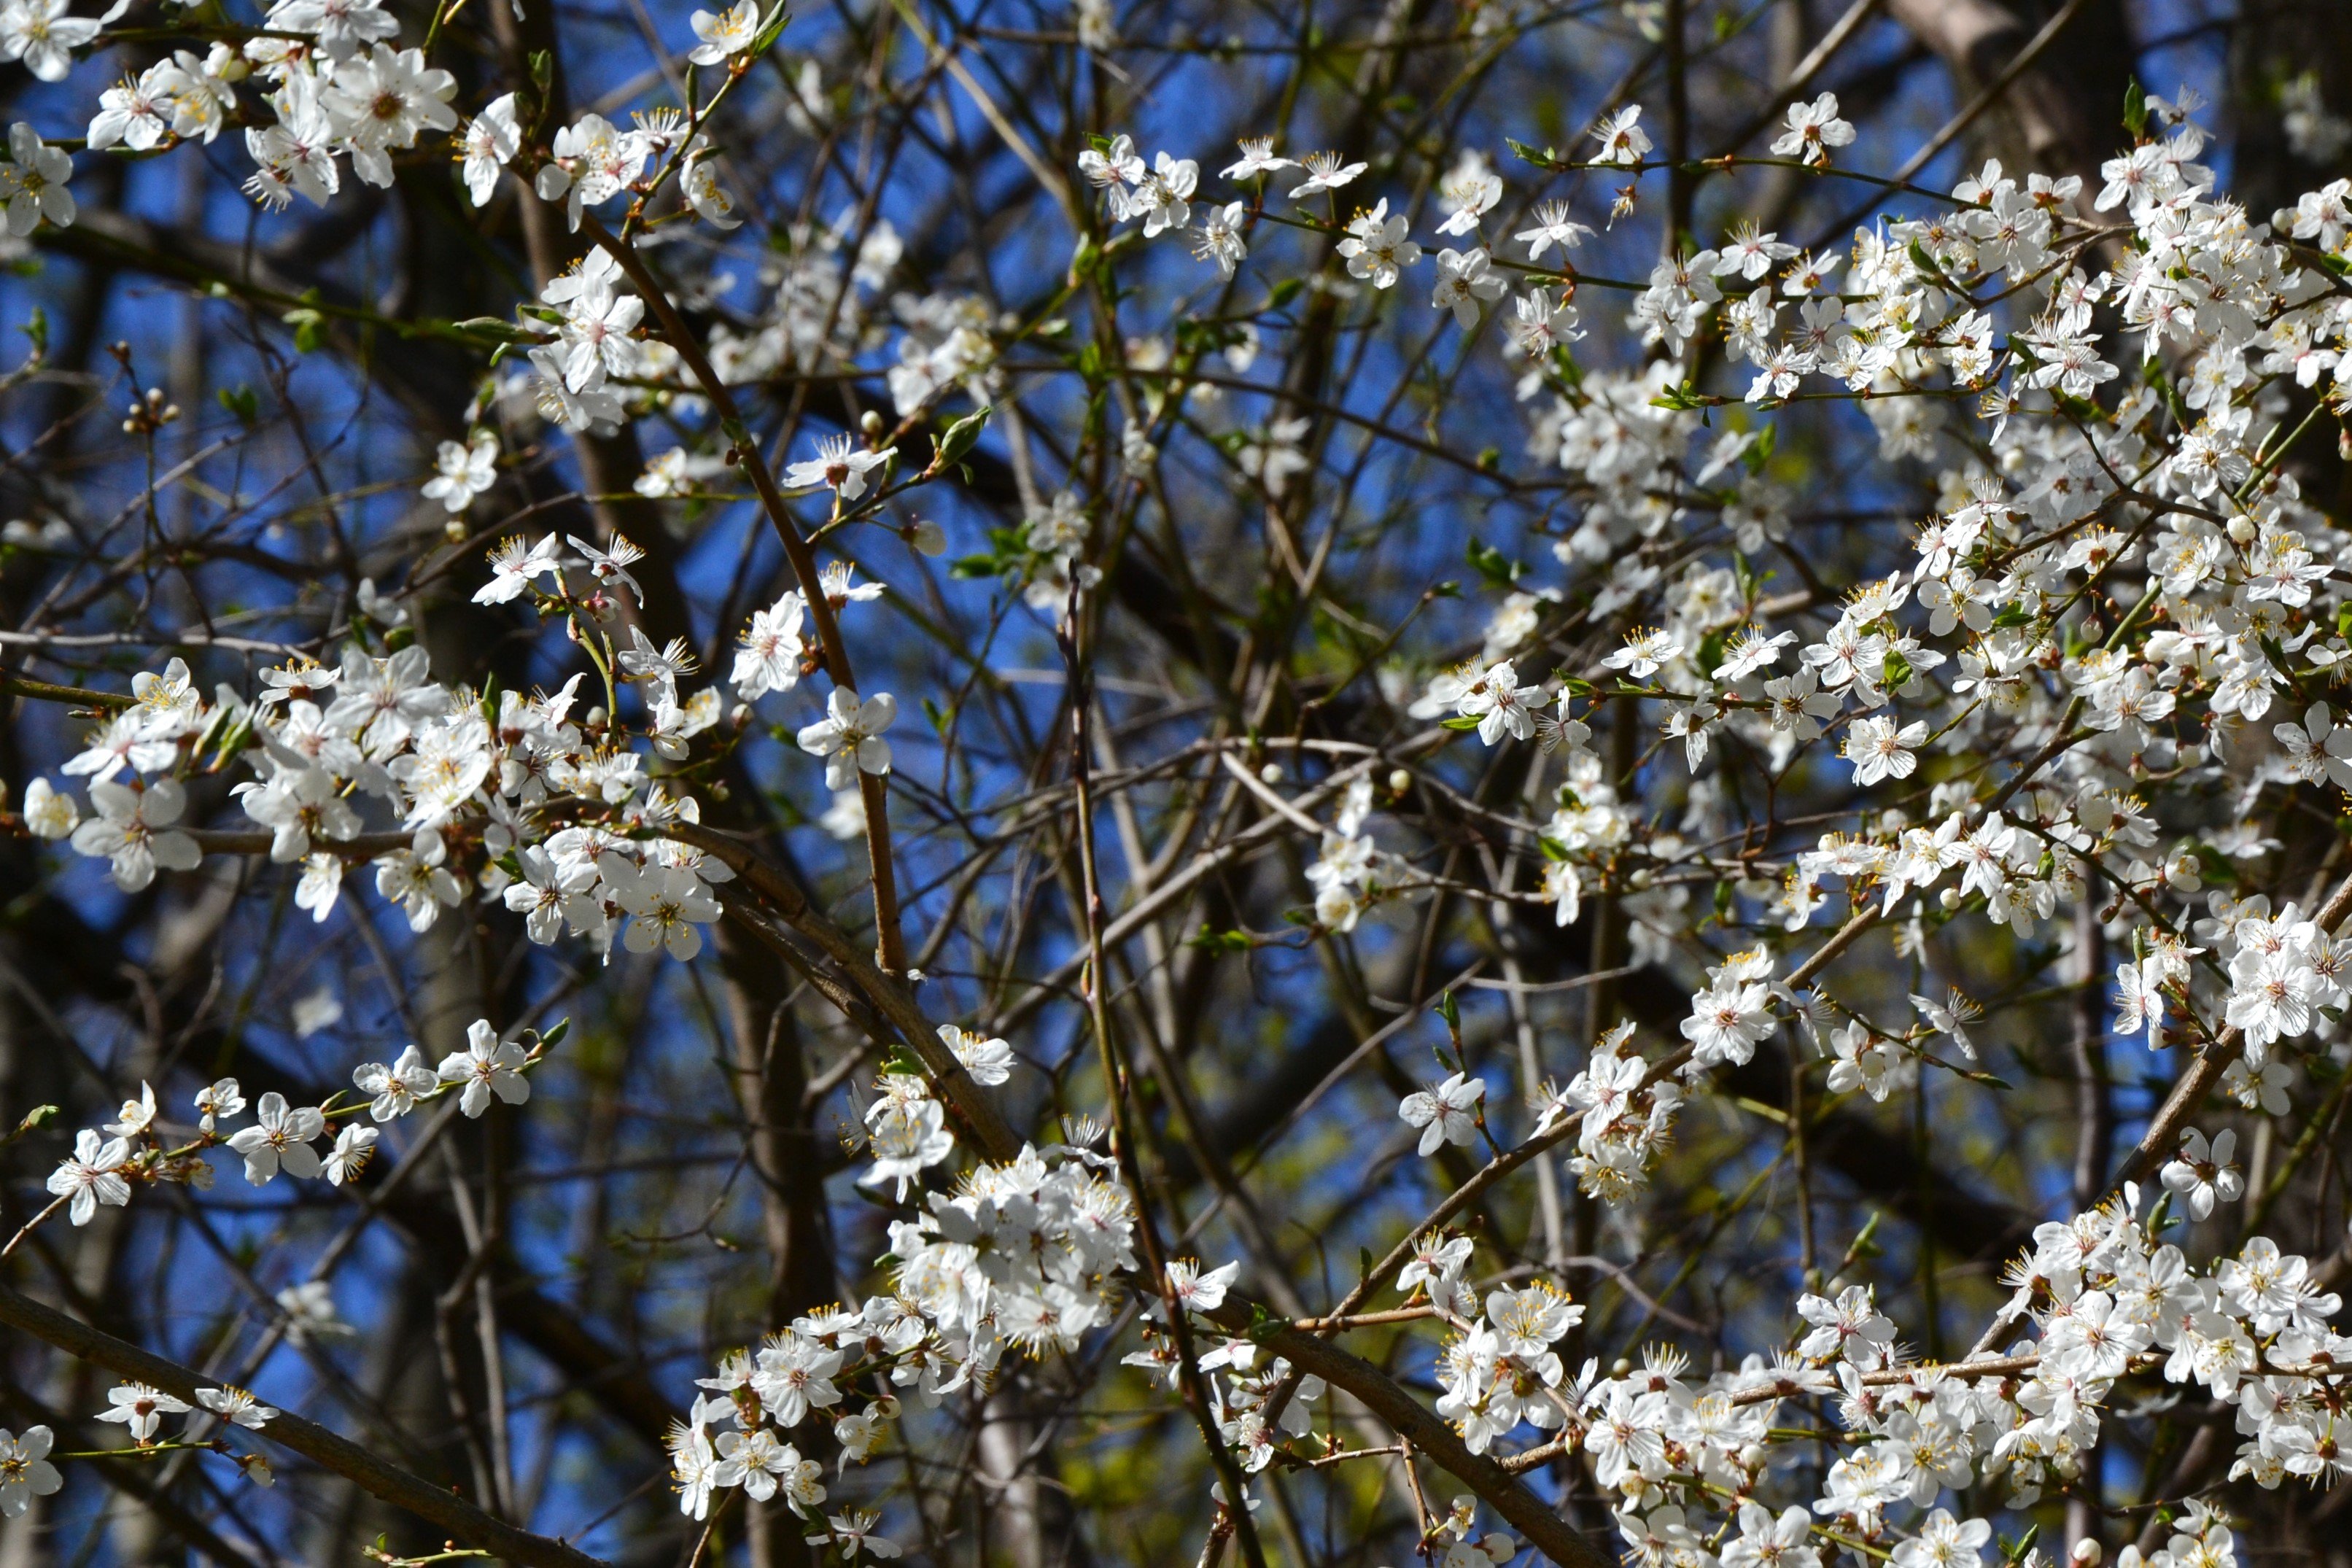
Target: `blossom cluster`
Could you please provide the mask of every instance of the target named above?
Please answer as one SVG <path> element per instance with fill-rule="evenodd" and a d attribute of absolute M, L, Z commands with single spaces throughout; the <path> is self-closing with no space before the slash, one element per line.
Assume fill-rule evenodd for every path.
<path fill-rule="evenodd" d="M 75 1226 L 88 1225 L 101 1206 L 126 1206 L 136 1184 L 176 1184 L 202 1189 L 211 1186 L 214 1168 L 202 1155 L 218 1144 L 240 1157 L 247 1182 L 265 1186 L 280 1174 L 339 1185 L 358 1179 L 373 1154 L 383 1124 L 404 1118 L 425 1102 L 455 1091 L 464 1116 L 478 1119 L 494 1100 L 518 1105 L 530 1098 L 529 1072 L 550 1044 L 544 1037 L 530 1047 L 500 1037 L 486 1019 L 469 1025 L 467 1049 L 446 1053 L 435 1066 L 412 1044 L 392 1063 L 364 1062 L 352 1071 L 355 1095 L 339 1091 L 319 1106 L 293 1105 L 276 1089 L 258 1096 L 251 1125 L 226 1133 L 221 1125 L 244 1114 L 247 1102 L 237 1079 L 221 1078 L 196 1093 L 193 1139 L 172 1147 L 182 1129 L 161 1121 L 152 1086 L 142 1084 L 139 1099 L 122 1102 L 117 1121 L 78 1131 L 73 1152 L 53 1170 L 47 1185 Z M 322 1154 L 316 1143 L 338 1122 L 331 1144 Z M 373 1126 L 354 1120 L 363 1108 Z"/>
<path fill-rule="evenodd" d="M 739 1486 L 756 1500 L 780 1496 L 797 1515 L 810 1520 L 827 1496 L 819 1465 L 804 1458 L 789 1435 L 809 1420 L 830 1420 L 842 1468 L 867 1460 L 887 1436 L 906 1389 L 927 1409 L 964 1387 L 986 1384 L 1007 1349 L 1033 1356 L 1075 1349 L 1087 1333 L 1107 1324 L 1122 1290 L 1120 1276 L 1134 1271 L 1132 1201 L 1121 1184 L 1097 1173 L 1108 1159 L 1076 1143 L 1026 1148 L 1011 1163 L 976 1164 L 948 1192 L 928 1192 L 913 1217 L 890 1224 L 893 1294 L 801 1317 L 758 1349 L 727 1355 L 669 1446 L 683 1510 L 705 1519 L 715 1494 Z M 864 1180 L 877 1186 L 894 1180 L 901 1205 L 910 1182 L 953 1152 L 941 1106 L 914 1074 L 886 1074 L 867 1119 L 875 1164 Z M 825 1517 L 810 1541 L 833 1543 L 846 1555 L 898 1556 L 898 1547 L 875 1532 L 876 1514 L 856 1510 Z M 949 1026 L 940 1036 L 981 1082 L 1003 1083 L 1012 1063 L 1009 1046 Z"/>
<path fill-rule="evenodd" d="M 133 679 L 133 701 L 102 724 L 62 772 L 88 779 L 89 813 L 45 778 L 27 786 L 24 814 L 32 831 L 109 861 L 117 886 L 135 892 L 163 869 L 195 867 L 204 843 L 184 823 L 185 777 L 242 762 L 257 776 L 233 788 L 248 819 L 269 833 L 269 858 L 301 868 L 295 902 L 321 922 L 334 910 L 348 862 L 372 859 L 376 890 L 422 932 L 466 896 L 457 867 L 476 854 L 480 893 L 523 915 L 530 939 L 544 945 L 570 931 L 608 956 L 616 935 L 629 951 L 693 958 L 720 908 L 711 888 L 735 877 L 727 862 L 660 832 L 701 819 L 699 802 L 656 775 L 657 764 L 687 761 L 698 736 L 730 744 L 759 697 L 796 687 L 807 664 L 797 591 L 754 616 L 733 675 L 746 705 L 723 727 L 719 691 L 681 692 L 698 667 L 681 639 L 656 647 L 635 621 L 617 643 L 607 629 L 637 587 L 627 568 L 643 553 L 619 537 L 602 546 L 551 534 L 531 545 L 517 535 L 496 545 L 477 602 L 497 605 L 530 595 L 543 614 L 563 617 L 590 650 L 609 700 L 625 683 L 640 692 L 644 721 L 632 730 L 600 703 L 575 719 L 584 671 L 551 694 L 485 693 L 432 679 L 424 650 L 412 646 L 379 655 L 355 640 L 332 667 L 302 661 L 267 670 L 251 703 L 224 686 L 207 701 L 181 659 Z M 835 689 L 824 715 L 799 730 L 800 747 L 824 759 L 835 789 L 889 770 L 894 699 Z M 836 565 L 824 579 L 835 609 L 880 594 Z"/>

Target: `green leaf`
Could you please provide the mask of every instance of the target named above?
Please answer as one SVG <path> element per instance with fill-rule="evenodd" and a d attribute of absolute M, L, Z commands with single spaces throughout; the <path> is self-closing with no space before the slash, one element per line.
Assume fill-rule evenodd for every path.
<path fill-rule="evenodd" d="M 993 555 L 975 553 L 960 558 L 950 566 L 950 578 L 961 580 L 984 579 L 1001 575 L 1005 567 L 999 558 Z"/>
<path fill-rule="evenodd" d="M 959 462 L 971 452 L 986 427 L 993 405 L 983 405 L 974 411 L 952 422 L 938 439 L 938 465 L 943 467 Z"/>
<path fill-rule="evenodd" d="M 551 1049 L 557 1046 L 567 1037 L 571 1027 L 571 1020 L 567 1017 L 559 1021 L 541 1035 L 541 1042 L 543 1047 Z"/>
<path fill-rule="evenodd" d="M 299 353 L 308 354 L 315 352 L 323 345 L 324 317 L 319 310 L 306 306 L 284 313 L 280 320 L 294 330 L 295 345 Z"/>
<path fill-rule="evenodd" d="M 5 1137 L 0 1137 L 0 1148 L 15 1142 L 39 1129 L 46 1123 L 58 1116 L 60 1108 L 53 1104 L 43 1104 L 30 1110 Z"/>
<path fill-rule="evenodd" d="M 1302 291 L 1305 286 L 1303 279 L 1296 277 L 1288 277 L 1279 280 L 1270 293 L 1267 308 L 1278 310 L 1286 306 Z"/>
<path fill-rule="evenodd" d="M 746 59 L 756 59 L 765 55 L 778 40 L 792 18 L 788 6 L 779 5 L 756 37 L 746 56 Z"/>
<path fill-rule="evenodd" d="M 1931 280 L 1953 288 L 1942 266 L 1927 249 L 1921 241 L 1915 239 L 1908 244 L 1906 254 L 1920 275 Z"/>
<path fill-rule="evenodd" d="M 452 322 L 456 329 L 474 335 L 493 338 L 506 342 L 543 341 L 541 335 L 529 332 L 509 321 L 496 317 L 475 317 Z M 524 306 L 523 309 L 538 313 L 544 311 L 540 319 L 561 322 L 561 313 L 535 306 Z"/>
<path fill-rule="evenodd" d="M 1186 940 L 1185 945 L 1207 952 L 1249 952 L 1256 944 L 1246 932 L 1237 930 L 1219 931 L 1204 921 L 1199 934 Z"/>
<path fill-rule="evenodd" d="M 44 310 L 35 306 L 21 330 L 32 343 L 32 353 L 37 358 L 47 357 L 49 341 L 48 321 Z"/>
<path fill-rule="evenodd" d="M 247 384 L 240 384 L 234 387 L 224 386 L 216 390 L 216 398 L 222 407 L 248 427 L 257 422 L 259 410 L 259 400 L 257 393 Z"/>
<path fill-rule="evenodd" d="M 1676 411 L 1688 411 L 1708 406 L 1708 401 L 1693 382 L 1685 381 L 1669 387 L 1649 400 L 1649 405 Z"/>
<path fill-rule="evenodd" d="M 2148 115 L 2147 97 L 2141 85 L 2135 77 L 2128 80 L 2123 107 L 2123 123 L 2137 141 L 2144 140 Z"/>
<path fill-rule="evenodd" d="M 1441 721 L 1441 727 L 1456 731 L 1475 731 L 1483 721 L 1477 716 L 1454 716 Z"/>
<path fill-rule="evenodd" d="M 1450 989 L 1443 992 L 1432 1010 L 1445 1022 L 1450 1031 L 1458 1033 L 1460 1023 L 1458 1005 L 1454 992 Z"/>
<path fill-rule="evenodd" d="M 1497 549 L 1487 545 L 1473 535 L 1465 545 L 1465 561 L 1487 580 L 1498 586 L 1508 587 L 1517 580 L 1518 566 Z"/>

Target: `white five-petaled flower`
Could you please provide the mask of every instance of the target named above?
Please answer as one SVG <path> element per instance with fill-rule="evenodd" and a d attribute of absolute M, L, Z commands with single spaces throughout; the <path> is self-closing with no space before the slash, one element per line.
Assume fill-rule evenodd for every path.
<path fill-rule="evenodd" d="M 1467 1146 L 1476 1132 L 1477 1109 L 1486 1092 L 1484 1079 L 1470 1079 L 1457 1071 L 1433 1089 L 1408 1095 L 1400 1104 L 1399 1116 L 1410 1124 L 1423 1130 L 1418 1147 L 1421 1156 L 1431 1156 L 1445 1142 Z"/>
<path fill-rule="evenodd" d="M 544 536 L 536 545 L 526 545 L 520 535 L 509 536 L 495 545 L 489 558 L 492 578 L 472 595 L 473 603 L 486 605 L 507 603 L 524 594 L 535 579 L 544 574 L 560 586 L 563 561 L 560 540 L 552 533 Z"/>
<path fill-rule="evenodd" d="M 1897 728 L 1894 720 L 1882 716 L 1858 718 L 1850 728 L 1841 753 L 1854 764 L 1856 784 L 1866 787 L 1889 778 L 1899 780 L 1909 777 L 1916 766 L 1916 748 L 1924 742 L 1927 730 L 1923 721 Z"/>
<path fill-rule="evenodd" d="M 1168 1291 L 1179 1307 L 1186 1310 L 1213 1311 L 1222 1305 L 1238 1271 L 1238 1262 L 1229 1262 L 1214 1269 L 1203 1271 L 1196 1260 L 1178 1258 L 1166 1263 Z"/>
<path fill-rule="evenodd" d="M 404 1047 L 398 1058 L 389 1066 L 377 1062 L 365 1062 L 353 1068 L 352 1080 L 358 1091 L 370 1097 L 370 1115 L 378 1123 L 397 1120 L 413 1110 L 419 1099 L 431 1093 L 441 1080 L 433 1068 L 425 1064 L 419 1047 L 412 1044 Z"/>
<path fill-rule="evenodd" d="M 2162 1185 L 2179 1195 L 2194 1219 L 2202 1220 L 2210 1215 L 2217 1202 L 2234 1202 L 2243 1194 L 2244 1178 L 2233 1163 L 2237 1133 L 2226 1128 L 2209 1141 L 2194 1128 L 2183 1131 L 2179 1153 L 2160 1172 Z"/>
<path fill-rule="evenodd" d="M 567 532 L 566 542 L 580 552 L 580 564 L 584 566 L 601 587 L 625 587 L 635 601 L 643 603 L 643 587 L 626 568 L 646 558 L 646 551 L 616 531 L 601 547 Z"/>
<path fill-rule="evenodd" d="M 892 759 L 890 745 L 882 734 L 895 720 L 896 704 L 894 696 L 884 692 L 861 701 L 855 691 L 837 687 L 829 694 L 826 718 L 801 728 L 796 738 L 803 750 L 827 759 L 827 785 L 837 790 L 854 786 L 860 772 L 877 775 L 889 773 Z"/>
<path fill-rule="evenodd" d="M 680 963 L 689 961 L 699 952 L 702 940 L 698 926 L 718 920 L 720 906 L 694 871 L 684 868 L 651 865 L 615 879 L 608 873 L 607 880 L 623 910 L 633 917 L 624 939 L 628 951 L 642 952 L 663 947 Z"/>
<path fill-rule="evenodd" d="M 442 1082 L 463 1085 L 459 1109 L 467 1118 L 478 1118 L 485 1112 L 492 1097 L 509 1104 L 520 1104 L 529 1100 L 531 1086 L 522 1073 L 530 1057 L 519 1043 L 499 1041 L 497 1031 L 484 1019 L 469 1025 L 467 1049 L 447 1054 L 437 1066 L 437 1077 Z"/>
<path fill-rule="evenodd" d="M 233 1425 L 251 1430 L 259 1430 L 280 1414 L 278 1410 L 261 1403 L 247 1390 L 231 1385 L 223 1387 L 199 1387 L 195 1394 L 196 1403 Z"/>
<path fill-rule="evenodd" d="M 1438 276 L 1432 293 L 1433 307 L 1451 310 L 1458 325 L 1465 329 L 1476 326 L 1481 303 L 1491 303 L 1502 297 L 1508 286 L 1504 279 L 1491 274 L 1489 257 L 1484 248 L 1475 248 L 1464 254 L 1448 247 L 1440 251 L 1436 259 Z"/>
<path fill-rule="evenodd" d="M 157 778 L 139 789 L 106 781 L 89 785 L 90 801 L 100 815 L 82 821 L 70 836 L 73 847 L 84 856 L 109 858 L 115 884 L 124 891 L 138 891 L 152 884 L 157 869 L 193 870 L 201 861 L 201 851 L 194 838 L 172 827 L 184 810 L 185 795 L 177 781 Z"/>
<path fill-rule="evenodd" d="M 2325 780 L 2335 784 L 2338 788 L 2352 792 L 2352 727 L 2337 728 L 2326 702 L 2313 702 L 2301 723 L 2284 723 L 2273 726 L 2273 735 L 2284 750 L 2287 770 L 2295 780 L 2315 783 Z"/>
<path fill-rule="evenodd" d="M 135 1100 L 127 1100 L 121 1103 L 118 1122 L 104 1124 L 104 1131 L 120 1138 L 130 1139 L 145 1132 L 152 1122 L 156 1113 L 157 1106 L 152 1085 L 142 1080 L 140 1097 Z"/>
<path fill-rule="evenodd" d="M 1824 92 L 1810 102 L 1801 101 L 1790 105 L 1786 118 L 1787 131 L 1770 145 L 1773 155 L 1796 158 L 1824 168 L 1830 163 L 1828 149 L 1853 143 L 1856 131 L 1851 123 L 1838 117 L 1839 100 L 1834 93 Z"/>
<path fill-rule="evenodd" d="M 463 177 L 472 202 L 477 207 L 486 205 L 496 190 L 499 174 L 520 149 L 520 130 L 517 118 L 514 94 L 509 93 L 498 97 L 467 124 L 463 141 Z"/>
<path fill-rule="evenodd" d="M 1652 148 L 1650 138 L 1639 126 L 1643 109 L 1637 104 L 1627 106 L 1596 121 L 1590 134 L 1602 148 L 1596 161 L 1626 165 L 1637 164 Z"/>
<path fill-rule="evenodd" d="M 128 1204 L 131 1186 L 121 1172 L 131 1157 L 128 1144 L 122 1137 L 102 1140 L 95 1130 L 86 1128 L 78 1131 L 74 1154 L 61 1162 L 47 1180 L 48 1192 L 68 1202 L 69 1221 L 78 1226 L 89 1224 L 100 1205 L 121 1206 Z"/>
<path fill-rule="evenodd" d="M 225 1077 L 199 1091 L 193 1101 L 198 1113 L 200 1131 L 209 1134 L 215 1131 L 217 1118 L 239 1115 L 247 1105 L 237 1079 Z"/>
<path fill-rule="evenodd" d="M 803 662 L 807 647 L 801 630 L 805 614 L 805 602 L 798 591 L 787 591 L 775 604 L 754 613 L 745 632 L 730 678 L 743 702 L 753 702 L 768 693 L 793 689 L 803 673 Z"/>
<path fill-rule="evenodd" d="M 1668 631 L 1637 628 L 1627 636 L 1622 647 L 1601 660 L 1605 667 L 1621 670 L 1633 679 L 1644 679 L 1684 652 L 1678 638 Z"/>
<path fill-rule="evenodd" d="M 1008 1042 L 1001 1038 L 984 1037 L 954 1026 L 940 1026 L 937 1031 L 939 1038 L 976 1082 L 988 1087 L 999 1086 L 1007 1081 L 1015 1058 Z"/>
<path fill-rule="evenodd" d="M 321 1164 L 322 1173 L 331 1184 L 339 1185 L 356 1179 L 365 1166 L 381 1134 L 376 1128 L 357 1123 L 349 1123 L 341 1129 Z"/>
<path fill-rule="evenodd" d="M 1478 719 L 1477 731 L 1485 744 L 1496 744 L 1506 732 L 1521 741 L 1531 737 L 1535 729 L 1533 705 L 1541 700 L 1540 687 L 1519 686 L 1513 661 L 1502 660 L 1490 667 L 1465 689 L 1455 703 L 1461 717 Z"/>
<path fill-rule="evenodd" d="M 1403 268 L 1418 263 L 1422 248 L 1408 237 L 1409 224 L 1404 215 L 1389 216 L 1386 198 L 1381 198 L 1372 209 L 1359 212 L 1349 223 L 1347 236 L 1339 241 L 1336 251 L 1346 261 L 1350 276 L 1370 280 L 1376 289 L 1385 289 L 1395 285 Z"/>
<path fill-rule="evenodd" d="M 53 1443 L 50 1427 L 34 1425 L 18 1436 L 0 1428 L 0 1518 L 16 1519 L 26 1513 L 33 1499 L 56 1493 L 62 1484 L 58 1471 L 46 1459 Z"/>
<path fill-rule="evenodd" d="M 1195 258 L 1215 262 L 1223 277 L 1232 278 L 1240 261 L 1247 257 L 1247 246 L 1241 231 L 1246 220 L 1246 207 L 1237 201 L 1221 207 L 1210 206 L 1206 218 L 1195 228 Z"/>
<path fill-rule="evenodd" d="M 100 24 L 95 19 L 66 16 L 68 0 L 13 0 L 0 10 L 0 60 L 20 60 L 37 79 L 50 83 L 64 79 L 71 68 L 71 50 L 92 43 L 100 35 Z"/>
<path fill-rule="evenodd" d="M 757 0 L 743 0 L 739 4 L 719 14 L 698 10 L 688 18 L 698 43 L 686 57 L 692 63 L 704 66 L 719 65 L 751 47 L 759 34 L 760 14 Z"/>
<path fill-rule="evenodd" d="M 1514 237 L 1528 247 L 1529 262 L 1539 261 L 1547 248 L 1556 245 L 1565 253 L 1577 247 L 1593 231 L 1588 226 L 1569 218 L 1569 205 L 1564 201 L 1553 200 L 1538 204 L 1534 210 L 1531 228 L 1517 232 Z"/>
<path fill-rule="evenodd" d="M 116 1385 L 108 1391 L 108 1408 L 96 1414 L 97 1420 L 122 1424 L 135 1441 L 143 1445 L 153 1439 L 163 1415 L 185 1413 L 191 1408 L 186 1402 L 142 1383 L 129 1383 Z"/>
<path fill-rule="evenodd" d="M 1334 152 L 1316 152 L 1307 153 L 1299 164 L 1307 171 L 1307 178 L 1288 193 L 1292 200 L 1300 200 L 1318 194 L 1337 191 L 1351 182 L 1368 168 L 1366 163 L 1344 163 L 1341 154 Z"/>
<path fill-rule="evenodd" d="M 68 837 L 79 824 L 79 813 L 72 796 L 53 787 L 46 777 L 35 777 L 26 788 L 22 815 L 26 827 L 37 837 L 52 841 Z"/>
<path fill-rule="evenodd" d="M 673 637 L 667 644 L 656 648 L 638 624 L 629 626 L 630 642 L 618 655 L 625 674 L 656 689 L 675 693 L 677 680 L 696 674 L 698 665 L 683 637 Z"/>
<path fill-rule="evenodd" d="M 1693 1047 L 1691 1069 L 1705 1069 L 1727 1061 L 1742 1066 L 1751 1059 L 1757 1044 L 1773 1030 L 1769 988 L 1759 982 L 1741 983 L 1727 975 L 1707 990 L 1692 995 L 1692 1015 L 1681 1022 L 1680 1031 Z"/>
<path fill-rule="evenodd" d="M 1090 148 L 1079 153 L 1077 161 L 1081 174 L 1094 185 L 1113 191 L 1115 198 L 1119 195 L 1122 188 L 1139 184 L 1147 174 L 1148 167 L 1138 152 L 1132 137 L 1122 133 L 1100 149 Z"/>
<path fill-rule="evenodd" d="M 256 1109 L 257 1125 L 241 1130 L 228 1140 L 229 1147 L 244 1158 L 247 1180 L 255 1184 L 266 1184 L 281 1171 L 301 1179 L 317 1178 L 321 1169 L 320 1156 L 310 1143 L 325 1131 L 325 1117 L 317 1107 L 290 1107 L 282 1095 L 274 1090 L 262 1095 Z"/>
<path fill-rule="evenodd" d="M 1272 152 L 1273 141 L 1271 137 L 1245 138 L 1239 139 L 1240 160 L 1221 171 L 1223 177 L 1235 180 L 1248 179 L 1282 169 L 1297 166 L 1296 161 L 1276 155 Z"/>
<path fill-rule="evenodd" d="M 2163 1047 L 2162 1027 L 2167 1007 L 2159 966 L 2154 963 L 2125 963 L 2116 967 L 2116 993 L 2119 1005 L 2115 1029 L 2125 1036 L 2144 1035 L 2150 1050 Z"/>
<path fill-rule="evenodd" d="M 832 1539 L 845 1561 L 853 1561 L 862 1552 L 877 1558 L 898 1558 L 902 1551 L 896 1543 L 873 1533 L 879 1526 L 879 1513 L 866 1510 L 854 1510 L 846 1514 L 828 1516 L 832 1530 Z"/>
<path fill-rule="evenodd" d="M 436 447 L 436 475 L 421 488 L 425 500 L 439 501 L 449 514 L 465 512 L 475 499 L 496 484 L 499 444 L 494 434 L 485 431 L 475 434 L 470 446 L 445 440 Z"/>
<path fill-rule="evenodd" d="M 816 458 L 792 463 L 787 469 L 784 482 L 795 488 L 814 488 L 821 485 L 837 491 L 844 502 L 856 500 L 866 489 L 866 476 L 896 455 L 896 447 L 877 450 L 862 449 L 852 437 L 843 433 L 822 440 Z"/>

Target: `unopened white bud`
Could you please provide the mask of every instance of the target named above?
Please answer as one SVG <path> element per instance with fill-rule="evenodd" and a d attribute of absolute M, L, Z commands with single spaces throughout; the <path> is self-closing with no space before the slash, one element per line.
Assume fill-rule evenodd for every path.
<path fill-rule="evenodd" d="M 1946 888 L 1939 893 L 1939 903 L 1944 910 L 1948 911 L 1958 910 L 1962 901 L 1962 896 L 1957 888 Z"/>
<path fill-rule="evenodd" d="M 923 555 L 936 557 L 943 554 L 947 547 L 947 540 L 944 529 L 935 521 L 924 519 L 913 524 L 908 540 L 914 549 Z"/>
<path fill-rule="evenodd" d="M 878 437 L 884 429 L 884 422 L 877 410 L 868 409 L 861 416 L 860 429 L 869 439 Z"/>
<path fill-rule="evenodd" d="M 1388 776 L 1388 785 L 1391 795 L 1403 795 L 1410 788 L 1412 781 L 1411 773 L 1403 768 L 1396 768 Z"/>
<path fill-rule="evenodd" d="M 1259 770 L 1259 776 L 1264 783 L 1270 784 L 1280 783 L 1284 776 L 1284 771 L 1279 763 L 1268 763 Z"/>
<path fill-rule="evenodd" d="M 2070 1552 L 2070 1559 L 2076 1568 L 2096 1568 L 2103 1559 L 2104 1552 L 2101 1542 L 2097 1539 L 2086 1537 L 2075 1542 Z"/>

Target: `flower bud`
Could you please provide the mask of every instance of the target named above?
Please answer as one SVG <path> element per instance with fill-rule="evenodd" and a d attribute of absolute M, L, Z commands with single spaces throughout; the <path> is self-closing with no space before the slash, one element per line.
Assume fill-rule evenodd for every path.
<path fill-rule="evenodd" d="M 942 527 L 934 521 L 924 519 L 914 523 L 909 535 L 909 542 L 913 548 L 923 555 L 935 558 L 944 553 L 947 547 L 946 534 Z"/>
<path fill-rule="evenodd" d="M 2070 1559 L 2075 1568 L 2097 1568 L 2104 1556 L 2103 1546 L 2097 1539 L 2086 1537 L 2076 1542 L 2070 1551 Z"/>
<path fill-rule="evenodd" d="M 1267 763 L 1259 770 L 1259 776 L 1264 783 L 1270 784 L 1280 783 L 1284 776 L 1284 771 L 1281 765 L 1276 763 Z"/>
<path fill-rule="evenodd" d="M 877 410 L 868 408 L 860 418 L 860 430 L 870 439 L 878 438 L 884 430 L 884 422 Z"/>
<path fill-rule="evenodd" d="M 1401 796 L 1408 792 L 1412 781 L 1411 773 L 1402 768 L 1392 769 L 1388 777 L 1388 785 L 1391 794 Z"/>

